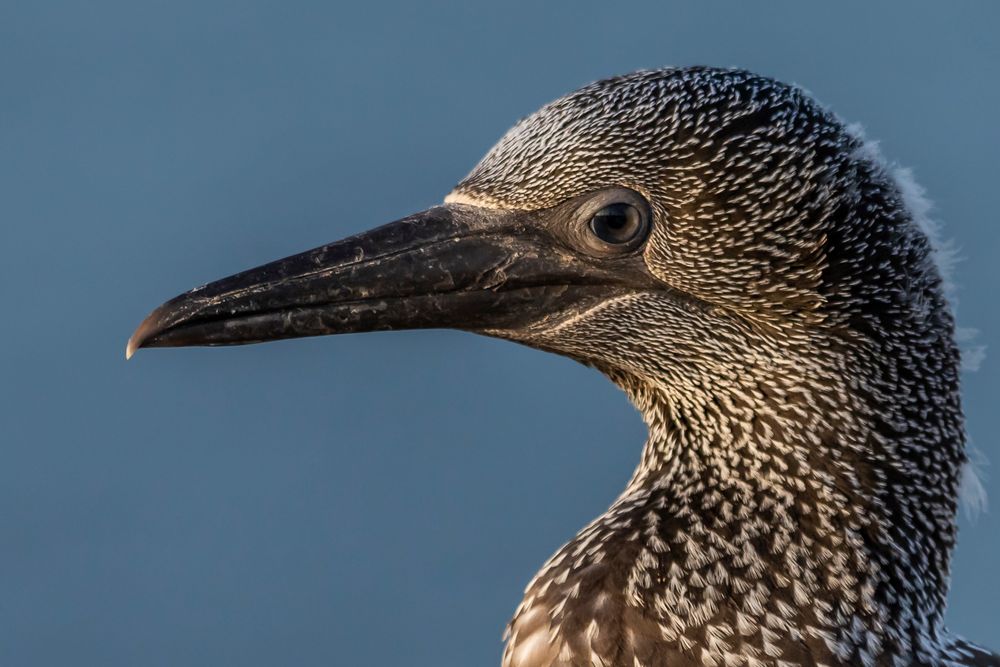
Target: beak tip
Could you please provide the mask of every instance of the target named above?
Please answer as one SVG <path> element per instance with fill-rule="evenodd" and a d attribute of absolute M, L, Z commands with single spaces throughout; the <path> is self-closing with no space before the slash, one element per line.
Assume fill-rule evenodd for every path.
<path fill-rule="evenodd" d="M 152 315 L 144 320 L 128 340 L 125 349 L 125 359 L 130 360 L 137 350 L 144 346 L 154 332 L 154 325 L 150 323 Z"/>
<path fill-rule="evenodd" d="M 165 328 L 163 323 L 161 313 L 166 305 L 166 303 L 148 315 L 139 325 L 128 340 L 125 349 L 125 359 L 130 360 L 136 351 L 143 347 L 153 338 Z"/>

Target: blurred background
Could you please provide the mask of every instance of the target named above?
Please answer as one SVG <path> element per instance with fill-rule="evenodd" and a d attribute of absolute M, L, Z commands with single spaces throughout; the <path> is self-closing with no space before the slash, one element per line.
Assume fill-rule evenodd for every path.
<path fill-rule="evenodd" d="M 970 441 L 989 459 L 1000 462 L 1000 329 L 996 161 L 1000 146 L 1000 3 L 800 3 L 646 2 L 382 3 L 122 1 L 0 3 L 0 341 L 0 665 L 496 665 L 502 649 L 501 632 L 529 579 L 548 556 L 617 496 L 638 460 L 645 429 L 625 398 L 598 374 L 560 358 L 489 339 L 442 331 L 311 339 L 240 348 L 147 351 L 125 364 L 123 344 L 144 315 L 166 298 L 206 281 L 351 234 L 437 203 L 511 124 L 542 104 L 591 80 L 644 67 L 692 64 L 739 66 L 803 85 L 846 118 L 863 124 L 889 157 L 913 168 L 964 260 L 958 268 L 960 326 L 977 329 L 987 358 L 964 383 Z M 1000 649 L 1000 512 L 962 518 L 948 619 L 958 631 Z M 1000 476 L 986 466 L 984 486 L 1000 504 Z"/>

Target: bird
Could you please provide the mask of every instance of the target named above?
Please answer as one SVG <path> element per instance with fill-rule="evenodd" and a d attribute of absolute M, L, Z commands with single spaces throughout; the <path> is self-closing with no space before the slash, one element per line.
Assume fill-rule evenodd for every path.
<path fill-rule="evenodd" d="M 883 158 L 876 144 L 801 88 L 744 70 L 697 66 L 642 70 L 588 84 L 518 121 L 438 205 L 388 225 L 204 285 L 164 303 L 144 320 L 127 343 L 126 357 L 143 347 L 241 344 L 308 336 L 380 330 L 450 328 L 503 339 L 571 358 L 597 370 L 625 392 L 649 428 L 641 459 L 625 489 L 609 508 L 557 551 L 531 580 L 505 634 L 504 667 L 728 667 L 1000 665 L 1000 656 L 949 631 L 944 620 L 960 490 L 967 459 L 960 390 L 960 359 L 939 244 L 914 181 Z"/>

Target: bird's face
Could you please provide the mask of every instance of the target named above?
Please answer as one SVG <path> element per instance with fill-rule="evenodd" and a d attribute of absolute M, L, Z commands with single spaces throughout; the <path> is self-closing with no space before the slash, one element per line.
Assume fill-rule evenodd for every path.
<path fill-rule="evenodd" d="M 826 258 L 826 221 L 836 202 L 825 191 L 839 166 L 827 158 L 843 151 L 841 129 L 793 89 L 731 71 L 701 78 L 682 71 L 636 74 L 591 85 L 541 109 L 512 128 L 441 206 L 350 238 L 232 276 L 180 295 L 151 313 L 129 341 L 128 355 L 140 347 L 241 344 L 284 338 L 387 329 L 455 328 L 506 338 L 570 356 L 608 371 L 647 377 L 719 377 L 724 369 L 704 367 L 721 358 L 740 366 L 772 353 L 773 334 L 796 336 L 825 318 L 820 281 Z"/>

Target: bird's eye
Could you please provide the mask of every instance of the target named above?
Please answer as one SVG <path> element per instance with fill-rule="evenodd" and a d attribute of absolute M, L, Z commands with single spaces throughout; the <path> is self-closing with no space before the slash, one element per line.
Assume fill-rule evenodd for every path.
<path fill-rule="evenodd" d="M 633 244 L 642 239 L 647 231 L 647 225 L 643 215 L 635 206 L 627 203 L 613 203 L 602 208 L 596 212 L 590 220 L 589 225 L 591 232 L 603 242 L 616 246 Z"/>

